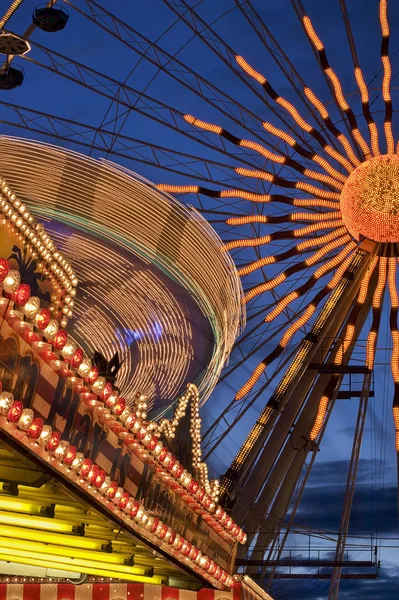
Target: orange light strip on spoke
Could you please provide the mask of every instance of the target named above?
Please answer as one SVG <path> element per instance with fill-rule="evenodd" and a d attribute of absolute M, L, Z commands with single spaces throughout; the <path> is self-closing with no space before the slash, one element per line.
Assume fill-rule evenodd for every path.
<path fill-rule="evenodd" d="M 274 256 L 269 256 L 264 258 L 263 258 L 256 261 L 244 267 L 243 267 L 237 271 L 240 277 L 241 276 L 242 277 L 251 273 L 258 269 L 268 265 L 276 262 L 276 257 Z"/>
<path fill-rule="evenodd" d="M 207 131 L 215 133 L 220 134 L 222 133 L 223 129 L 219 126 L 205 122 L 190 115 L 184 115 L 184 120 L 193 125 L 196 127 L 203 129 Z"/>
<path fill-rule="evenodd" d="M 267 235 L 262 237 L 242 240 L 234 240 L 225 244 L 222 247 L 222 251 L 229 251 L 236 248 L 253 247 L 269 243 L 272 239 L 271 235 Z"/>
<path fill-rule="evenodd" d="M 362 279 L 358 296 L 357 302 L 362 305 L 363 305 L 367 297 L 369 286 L 370 279 L 373 273 L 378 262 L 378 257 L 374 257 L 371 262 L 370 266 L 368 270 Z"/>
<path fill-rule="evenodd" d="M 271 124 L 272 123 L 264 122 L 262 124 L 265 130 L 272 134 L 281 139 L 293 147 L 297 144 L 297 142 L 293 137 L 283 130 L 279 129 Z"/>
<path fill-rule="evenodd" d="M 287 276 L 285 272 L 283 272 L 271 280 L 265 283 L 255 287 L 245 294 L 242 301 L 243 303 L 247 303 L 256 296 L 260 294 L 275 288 L 286 280 Z"/>
<path fill-rule="evenodd" d="M 355 116 L 344 96 L 341 84 L 338 77 L 328 63 L 324 47 L 314 30 L 313 26 L 308 16 L 303 17 L 303 23 L 307 34 L 318 52 L 320 61 L 323 69 L 333 85 L 334 95 L 339 107 L 344 111 L 348 118 L 352 133 L 354 138 L 361 149 L 366 159 L 371 156 L 371 152 L 366 142 L 358 129 Z M 344 146 L 345 150 L 355 157 L 348 141 L 342 133 L 338 138 Z M 344 137 L 347 143 L 344 144 Z"/>
<path fill-rule="evenodd" d="M 325 245 L 324 247 L 314 253 L 312 256 L 305 260 L 306 266 L 311 266 L 317 263 L 324 255 L 329 253 L 334 249 L 338 248 L 342 245 L 350 242 L 351 240 L 350 236 L 346 235 Z"/>
<path fill-rule="evenodd" d="M 291 292 L 285 297 L 279 301 L 275 308 L 265 317 L 265 322 L 270 322 L 280 314 L 288 305 L 299 297 L 299 293 L 296 289 L 295 291 Z"/>
<path fill-rule="evenodd" d="M 261 74 L 251 67 L 245 60 L 242 56 L 236 55 L 236 60 L 237 62 L 240 66 L 248 75 L 256 80 L 262 85 L 266 82 L 266 78 Z"/>
<path fill-rule="evenodd" d="M 391 369 L 394 382 L 399 384 L 399 334 L 397 324 L 398 310 L 399 302 L 396 281 L 396 266 L 397 262 L 396 258 L 389 258 L 388 263 L 388 287 L 390 296 L 391 306 L 390 324 L 393 348 L 392 347 L 391 362 Z"/>
<path fill-rule="evenodd" d="M 268 217 L 263 215 L 247 215 L 249 216 L 237 217 L 231 217 L 226 220 L 226 224 L 231 225 L 237 226 L 254 223 L 268 223 Z"/>
<path fill-rule="evenodd" d="M 389 44 L 390 32 L 387 14 L 387 0 L 380 0 L 380 21 L 382 36 L 381 56 L 383 67 L 383 74 L 382 91 L 385 107 L 384 129 L 387 145 L 387 154 L 394 154 L 394 140 L 392 130 L 392 102 L 390 90 L 391 84 L 391 77 L 392 73 L 390 61 L 388 54 Z"/>
<path fill-rule="evenodd" d="M 347 257 L 338 268 L 328 284 L 327 283 L 327 288 L 331 290 L 338 286 L 342 278 L 349 266 L 352 260 L 353 256 L 352 252 L 357 246 L 353 242 L 349 247 L 342 250 L 337 257 L 338 261 L 333 265 L 339 264 L 345 256 L 349 254 Z"/>
<path fill-rule="evenodd" d="M 377 285 L 374 293 L 372 302 L 373 314 L 373 319 L 371 329 L 368 335 L 366 346 L 366 364 L 369 369 L 372 369 L 374 365 L 375 355 L 375 350 L 379 326 L 381 310 L 381 301 L 385 287 L 387 275 L 386 269 L 387 265 L 387 258 L 382 256 L 379 260 L 379 271 Z"/>
<path fill-rule="evenodd" d="M 309 207 L 313 206 L 330 208 L 332 209 L 336 209 L 338 205 L 338 201 L 334 201 L 317 198 L 308 198 L 304 199 L 300 198 L 296 198 L 292 200 L 294 206 L 303 207 Z"/>
<path fill-rule="evenodd" d="M 368 294 L 370 279 L 378 262 L 378 257 L 374 257 L 367 271 L 362 278 L 356 304 L 352 309 L 349 318 L 349 322 L 346 327 L 344 338 L 341 342 L 334 360 L 335 364 L 341 364 L 353 338 L 356 320 L 362 306 L 363 306 Z"/>
<path fill-rule="evenodd" d="M 304 92 L 309 100 L 315 107 L 319 112 L 323 120 L 330 119 L 329 114 L 326 108 L 322 102 L 318 99 L 310 88 L 305 87 Z M 355 154 L 348 140 L 344 134 L 336 134 L 333 130 L 333 133 L 338 140 L 342 145 L 349 159 L 356 166 L 360 165 L 360 161 Z"/>
<path fill-rule="evenodd" d="M 295 147 L 297 151 L 303 150 L 299 144 L 294 138 L 284 131 L 275 127 L 271 123 L 263 122 L 263 126 L 265 130 L 286 142 L 292 147 Z M 346 178 L 344 175 L 332 167 L 332 166 L 328 161 L 317 154 L 310 155 L 310 159 L 318 164 L 330 175 L 339 181 L 345 182 Z"/>
<path fill-rule="evenodd" d="M 343 183 L 345 182 L 347 177 L 332 167 L 329 162 L 317 154 L 312 155 L 312 160 L 321 166 L 328 173 L 336 179 L 342 182 Z M 350 166 L 350 170 L 354 169 Z"/>
<path fill-rule="evenodd" d="M 341 211 L 334 211 L 336 212 L 324 213 L 291 213 L 290 218 L 291 221 L 303 220 L 314 221 L 320 221 L 324 220 L 327 216 L 331 219 L 337 219 L 342 217 Z"/>
<path fill-rule="evenodd" d="M 254 178 L 258 178 L 272 183 L 275 179 L 274 175 L 265 171 L 255 170 L 239 167 L 235 169 L 236 173 L 243 176 Z"/>
<path fill-rule="evenodd" d="M 353 169 L 353 165 L 332 148 L 327 143 L 319 132 L 315 131 L 313 127 L 302 117 L 294 106 L 287 100 L 276 93 L 267 82 L 266 78 L 254 69 L 240 56 L 236 56 L 236 60 L 246 73 L 255 79 L 261 84 L 272 99 L 278 104 L 283 107 L 294 120 L 303 130 L 312 135 L 328 154 L 336 160 L 349 172 Z M 281 131 L 275 128 L 266 122 L 263 127 L 282 138 Z M 298 145 L 290 135 L 286 141 L 292 145 Z"/>
<path fill-rule="evenodd" d="M 314 273 L 314 278 L 319 279 L 329 271 L 342 262 L 343 258 L 357 246 L 354 242 L 351 242 L 335 257 L 331 259 L 319 267 Z M 336 276 L 339 270 L 337 272 L 329 283 L 329 287 L 335 285 L 332 283 Z M 341 264 L 341 269 L 343 266 Z"/>
<path fill-rule="evenodd" d="M 294 247 L 294 250 L 298 253 L 313 246 L 318 246 L 332 242 L 335 239 L 340 237 L 342 239 L 338 241 L 338 246 L 346 242 L 349 236 L 345 235 L 343 236 L 346 232 L 346 228 L 342 228 L 320 237 L 301 242 Z M 244 276 L 264 266 L 271 264 L 273 264 L 279 260 L 278 256 L 271 255 L 253 262 L 238 270 L 239 276 Z"/>
<path fill-rule="evenodd" d="M 297 182 L 295 185 L 296 188 L 307 192 L 312 195 L 327 199 L 340 200 L 340 194 L 338 193 L 323 190 L 312 185 L 304 182 Z"/>
<path fill-rule="evenodd" d="M 364 80 L 363 74 L 360 68 L 356 66 L 355 71 L 355 77 L 360 91 L 363 110 L 364 115 L 366 119 L 370 134 L 370 138 L 372 151 L 374 156 L 380 155 L 379 143 L 378 134 L 378 130 L 376 125 L 373 119 L 370 111 L 369 100 L 369 95 L 367 86 Z"/>
<path fill-rule="evenodd" d="M 332 232 L 319 237 L 303 241 L 299 243 L 296 247 L 298 251 L 301 251 L 316 245 L 320 245 L 328 243 L 336 238 L 341 236 L 347 233 L 346 227 L 341 227 Z"/>
<path fill-rule="evenodd" d="M 314 441 L 320 433 L 324 420 L 326 414 L 329 401 L 329 397 L 327 395 L 323 395 L 320 400 L 317 415 L 312 429 L 310 433 L 310 440 Z"/>
<path fill-rule="evenodd" d="M 307 169 L 305 169 L 303 173 L 306 176 L 317 181 L 318 181 L 322 182 L 339 190 L 342 190 L 343 186 L 342 183 L 336 180 L 332 177 Z"/>
<path fill-rule="evenodd" d="M 328 229 L 335 228 L 342 224 L 342 219 L 337 219 L 333 220 L 327 220 L 312 224 L 302 228 L 298 229 L 292 230 L 293 237 L 301 237 L 318 230 L 323 229 Z"/>
<path fill-rule="evenodd" d="M 280 155 L 275 154 L 270 151 L 260 144 L 252 141 L 241 139 L 239 143 L 239 146 L 254 150 L 268 159 L 279 164 L 283 164 L 287 161 L 287 157 Z"/>
<path fill-rule="evenodd" d="M 256 368 L 248 380 L 240 389 L 236 394 L 235 399 L 240 401 L 245 395 L 249 393 L 249 392 L 257 382 L 262 374 L 265 370 L 267 366 L 265 363 L 261 362 Z"/>
<path fill-rule="evenodd" d="M 180 186 L 164 184 L 159 184 L 155 187 L 161 191 L 172 193 L 180 194 L 193 193 L 198 193 L 200 187 L 196 186 Z"/>
<path fill-rule="evenodd" d="M 267 194 L 261 194 L 253 193 L 242 190 L 224 190 L 220 192 L 220 198 L 242 198 L 253 202 L 266 203 L 271 201 L 271 195 Z"/>
<path fill-rule="evenodd" d="M 280 346 L 285 347 L 296 332 L 304 325 L 305 325 L 314 313 L 316 308 L 313 304 L 309 304 L 304 314 L 300 317 L 293 323 L 291 325 L 286 331 L 280 341 Z"/>

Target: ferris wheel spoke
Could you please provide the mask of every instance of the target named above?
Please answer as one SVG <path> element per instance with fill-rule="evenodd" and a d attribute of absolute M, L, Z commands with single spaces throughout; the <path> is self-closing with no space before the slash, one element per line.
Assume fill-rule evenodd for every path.
<path fill-rule="evenodd" d="M 284 349 L 293 335 L 301 327 L 311 318 L 321 300 L 337 287 L 341 281 L 346 270 L 350 263 L 352 256 L 344 258 L 353 251 L 356 246 L 350 244 L 337 255 L 319 267 L 303 285 L 288 294 L 266 315 L 265 320 L 267 322 L 273 321 L 289 304 L 310 290 L 318 279 L 323 275 L 332 270 L 339 264 L 342 263 L 330 281 L 317 295 L 312 302 L 309 303 L 307 311 L 291 325 L 283 336 L 275 350 L 274 350 L 260 362 L 244 385 L 236 392 L 236 399 L 238 400 L 242 398 L 251 391 L 267 368 Z"/>
<path fill-rule="evenodd" d="M 290 249 L 278 255 L 269 255 L 256 261 L 246 264 L 237 271 L 241 277 L 249 274 L 262 267 L 279 262 L 284 262 L 289 258 L 293 257 L 302 252 L 307 248 L 311 248 L 313 246 L 317 246 L 325 244 L 330 244 L 337 240 L 335 238 L 340 238 L 345 232 L 345 228 L 341 228 L 320 238 L 316 238 L 313 240 L 309 240 L 296 245 Z M 344 243 L 343 237 L 338 246 Z"/>
<path fill-rule="evenodd" d="M 347 244 L 344 249 L 347 253 L 356 247 L 356 244 L 350 242 L 351 237 L 347 235 L 343 240 L 339 238 L 315 252 L 308 258 L 301 262 L 297 262 L 286 270 L 281 272 L 275 277 L 267 282 L 249 289 L 244 296 L 243 301 L 246 303 L 257 295 L 270 290 L 281 284 L 293 274 L 300 272 L 313 265 L 319 261 L 324 256 L 345 243 Z M 272 311 L 274 315 L 280 314 L 287 304 L 306 292 L 310 286 L 328 271 L 333 269 L 339 262 L 341 256 L 337 255 L 334 259 L 330 259 L 327 263 L 323 263 L 323 266 L 316 270 L 309 281 L 296 291 L 293 292 L 280 301 L 275 310 L 276 312 Z M 267 316 L 265 320 L 272 320 L 272 318 Z M 288 297 L 292 298 L 287 301 Z"/>
<path fill-rule="evenodd" d="M 356 118 L 352 110 L 346 100 L 342 90 L 341 84 L 336 74 L 330 66 L 327 57 L 324 46 L 315 32 L 311 21 L 309 17 L 304 15 L 302 20 L 306 33 L 317 52 L 321 65 L 329 79 L 333 87 L 335 99 L 339 107 L 344 113 L 349 123 L 352 134 L 352 137 L 366 159 L 370 157 L 371 153 L 369 148 L 358 128 Z"/>
<path fill-rule="evenodd" d="M 338 110 L 343 118 L 343 122 L 346 128 L 349 135 L 352 139 L 355 145 L 356 150 L 360 156 L 356 142 L 354 138 L 351 125 L 348 121 L 347 116 L 340 104 L 337 101 L 335 94 L 335 90 L 331 80 L 328 76 L 319 58 L 319 54 L 317 50 L 309 37 L 304 24 L 304 18 L 307 16 L 302 5 L 301 0 L 291 0 L 292 5 L 300 23 L 302 27 L 313 51 L 324 78 L 335 102 Z"/>
<path fill-rule="evenodd" d="M 310 234 L 320 230 L 337 229 L 342 226 L 342 219 L 331 219 L 309 225 L 300 229 L 289 229 L 285 231 L 280 230 L 274 233 L 265 235 L 257 238 L 237 239 L 226 241 L 223 247 L 225 252 L 234 249 L 248 247 L 263 246 L 273 241 L 277 240 L 292 239 L 300 237 L 306 237 Z"/>
<path fill-rule="evenodd" d="M 393 112 L 392 105 L 392 101 L 390 92 L 391 82 L 391 66 L 388 51 L 389 53 L 389 45 L 390 33 L 387 15 L 387 0 L 380 0 L 380 21 L 382 34 L 381 55 L 383 66 L 383 74 L 382 93 L 385 106 L 384 129 L 387 146 L 387 150 L 388 154 L 393 154 L 395 150 L 392 129 L 392 116 Z"/>
<path fill-rule="evenodd" d="M 355 41 L 352 30 L 346 4 L 346 0 L 340 0 L 340 5 L 352 57 L 354 68 L 355 76 L 361 96 L 362 106 L 362 111 L 369 130 L 371 147 L 373 155 L 376 156 L 380 155 L 378 134 L 378 130 L 370 110 L 368 87 L 365 82 L 362 71 L 360 67 Z"/>
<path fill-rule="evenodd" d="M 342 190 L 343 183 L 333 177 L 310 170 L 290 157 L 272 152 L 263 145 L 250 140 L 240 139 L 222 127 L 205 122 L 190 115 L 185 115 L 185 120 L 191 124 L 201 129 L 215 133 L 226 139 L 235 145 L 253 150 L 268 160 L 281 165 L 285 165 L 289 167 L 307 178 L 316 180 L 323 183 L 331 189 Z"/>
<path fill-rule="evenodd" d="M 278 95 L 271 85 L 263 75 L 255 70 L 242 56 L 237 56 L 236 59 L 241 68 L 252 78 L 259 83 L 266 92 L 273 100 L 276 104 L 283 107 L 303 131 L 309 134 L 315 139 L 325 152 L 344 167 L 350 173 L 353 169 L 352 164 L 330 145 L 320 132 L 304 119 L 293 105 L 284 98 Z"/>
<path fill-rule="evenodd" d="M 399 464 L 399 342 L 398 319 L 399 298 L 396 281 L 397 261 L 397 257 L 392 257 L 388 259 L 388 285 L 390 300 L 390 328 L 392 341 L 391 364 L 391 369 L 394 385 L 393 408 L 392 410 L 395 429 L 395 445 L 397 454 L 398 466 Z"/>
<path fill-rule="evenodd" d="M 256 86 L 251 81 L 244 77 L 236 67 L 236 53 L 216 31 L 184 0 L 162 0 L 210 49 L 233 73 L 237 77 L 252 91 L 285 126 L 288 130 L 300 136 L 304 145 L 313 150 L 308 140 L 301 130 L 297 128 L 285 119 L 283 111 L 278 107 L 274 107 L 269 101 L 267 95 L 260 94 Z"/>
<path fill-rule="evenodd" d="M 374 366 L 376 346 L 377 340 L 381 317 L 381 311 L 382 299 L 385 287 L 387 276 L 387 258 L 384 256 L 379 258 L 378 269 L 378 282 L 373 296 L 372 305 L 372 321 L 366 344 L 366 364 L 369 369 L 372 370 Z"/>
<path fill-rule="evenodd" d="M 321 128 L 323 123 L 313 106 L 309 103 L 303 93 L 303 89 L 306 85 L 303 79 L 280 45 L 277 41 L 272 32 L 267 26 L 253 5 L 249 0 L 234 0 L 237 6 L 252 28 L 271 57 L 276 63 L 288 82 L 296 92 L 298 98 L 304 106 L 305 109 L 311 114 Z"/>

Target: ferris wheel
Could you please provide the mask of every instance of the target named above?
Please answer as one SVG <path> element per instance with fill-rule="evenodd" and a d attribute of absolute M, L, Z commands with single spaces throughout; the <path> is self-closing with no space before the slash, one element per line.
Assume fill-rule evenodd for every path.
<path fill-rule="evenodd" d="M 347 455 L 329 596 L 338 598 L 365 428 L 370 415 L 370 398 L 380 399 L 385 420 L 388 396 L 393 402 L 393 420 L 383 422 L 381 437 L 392 443 L 387 452 L 399 454 L 399 334 L 398 330 L 399 184 L 399 142 L 395 127 L 395 90 L 388 12 L 396 8 L 385 0 L 369 1 L 366 26 L 358 14 L 359 4 L 339 0 L 322 10 L 317 3 L 285 0 L 279 4 L 232 1 L 153 0 L 135 11 L 121 4 L 111 8 L 94 0 L 55 1 L 34 9 L 32 25 L 27 1 L 14 1 L 0 22 L 0 51 L 6 56 L 0 75 L 0 118 L 4 132 L 49 141 L 127 165 L 157 183 L 159 189 L 191 204 L 209 220 L 224 242 L 221 252 L 231 252 L 241 277 L 247 324 L 204 410 L 208 416 L 203 436 L 203 454 L 222 478 L 223 501 L 248 532 L 250 548 L 241 565 L 271 583 L 305 493 L 313 465 L 328 441 L 330 423 L 335 437 L 340 410 L 352 426 L 352 438 L 338 451 Z M 381 479 L 382 460 L 374 477 Z"/>

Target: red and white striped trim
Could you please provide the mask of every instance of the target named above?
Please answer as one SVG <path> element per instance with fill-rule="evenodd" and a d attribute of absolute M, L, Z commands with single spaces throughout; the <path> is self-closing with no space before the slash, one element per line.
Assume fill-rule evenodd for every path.
<path fill-rule="evenodd" d="M 67 583 L 58 584 L 42 583 L 10 583 L 8 584 L 0 584 L 0 600 L 241 600 L 241 587 L 237 585 L 229 592 L 206 588 L 202 589 L 196 592 L 169 587 L 143 584 L 101 583 L 75 585 Z"/>

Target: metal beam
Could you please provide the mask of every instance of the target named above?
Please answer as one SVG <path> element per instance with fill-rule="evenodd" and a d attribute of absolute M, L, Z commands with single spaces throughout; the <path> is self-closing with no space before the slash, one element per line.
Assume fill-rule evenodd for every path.
<path fill-rule="evenodd" d="M 263 167 L 265 161 L 252 154 L 235 153 L 229 144 L 227 149 L 222 137 L 214 134 L 209 135 L 185 121 L 183 113 L 141 91 L 93 69 L 86 65 L 61 54 L 53 51 L 35 42 L 31 42 L 33 52 L 20 57 L 25 61 L 46 69 L 115 102 L 129 110 L 134 108 L 134 112 L 159 123 L 205 146 L 209 149 L 218 151 L 229 158 L 239 158 L 239 162 L 250 166 L 257 165 Z M 37 58 L 32 58 L 34 53 Z M 117 98 L 114 94 L 118 91 Z"/>
<path fill-rule="evenodd" d="M 233 98 L 195 71 L 172 54 L 168 52 L 157 43 L 149 39 L 94 0 L 81 0 L 87 7 L 87 12 L 69 0 L 64 0 L 65 3 L 122 43 L 129 49 L 136 53 L 142 58 L 146 60 L 212 106 L 255 137 L 275 148 L 278 140 L 266 132 L 261 125 L 263 119 L 240 103 L 237 98 Z"/>
<path fill-rule="evenodd" d="M 357 568 L 371 568 L 376 566 L 376 563 L 372 561 L 360 561 L 344 560 L 340 562 L 327 560 L 295 558 L 274 560 L 239 559 L 236 560 L 236 566 L 251 566 L 274 567 L 313 567 L 322 568 L 326 567 Z"/>
<path fill-rule="evenodd" d="M 88 148 L 144 164 L 198 180 L 233 188 L 245 186 L 248 178 L 236 176 L 230 165 L 181 152 L 122 134 L 118 135 L 117 142 L 111 149 L 109 143 L 113 135 L 112 131 L 58 116 L 9 103 L 0 100 L 0 105 L 4 110 L 0 116 L 1 123 L 82 146 Z"/>
<path fill-rule="evenodd" d="M 360 456 L 360 452 L 367 412 L 368 400 L 368 393 L 370 388 L 371 378 L 371 374 L 366 374 L 364 378 L 362 393 L 359 403 L 358 415 L 356 425 L 351 458 L 348 475 L 341 521 L 340 525 L 335 559 L 338 563 L 342 561 L 345 553 L 346 539 L 349 527 L 352 506 L 359 460 Z M 337 600 L 339 591 L 340 580 L 342 576 L 342 568 L 337 566 L 333 571 L 329 593 L 328 600 Z"/>
<path fill-rule="evenodd" d="M 275 579 L 299 579 L 326 580 L 331 578 L 331 574 L 326 574 L 316 573 L 312 574 L 304 573 L 299 574 L 285 573 L 276 573 L 274 576 Z M 379 574 L 376 571 L 375 573 L 363 574 L 353 574 L 343 573 L 341 576 L 342 579 L 363 580 L 373 580 L 378 579 Z M 252 579 L 258 579 L 256 576 L 252 575 Z"/>

